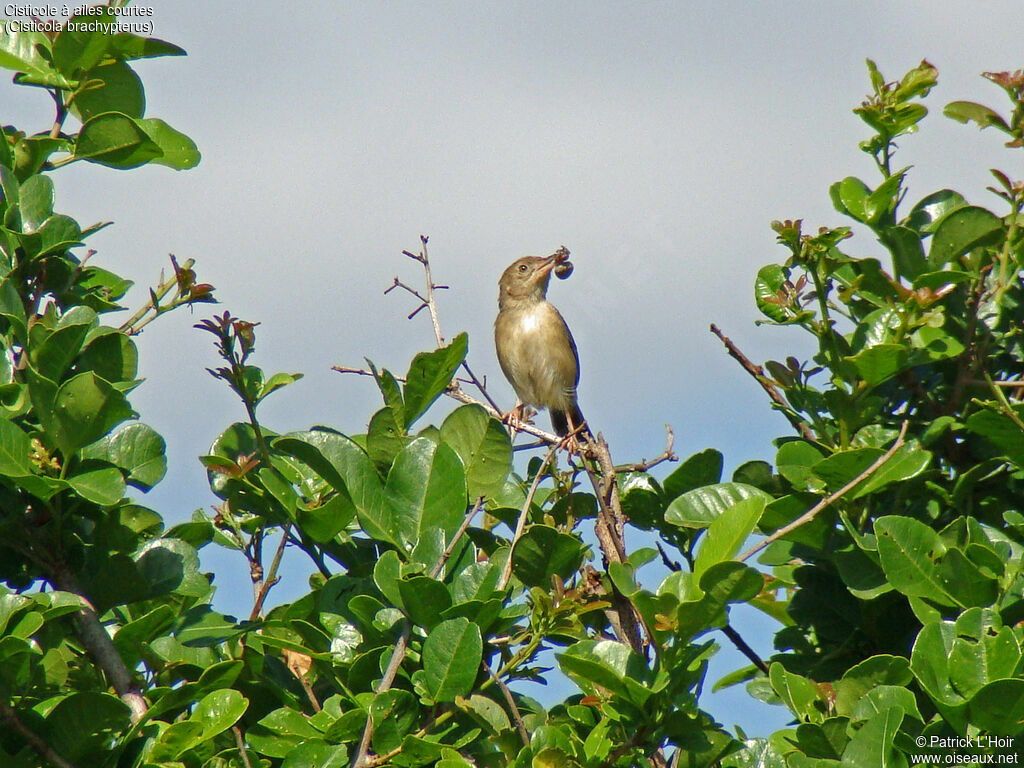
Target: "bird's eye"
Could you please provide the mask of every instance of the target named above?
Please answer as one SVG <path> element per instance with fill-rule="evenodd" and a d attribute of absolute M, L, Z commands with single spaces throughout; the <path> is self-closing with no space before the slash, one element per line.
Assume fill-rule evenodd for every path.
<path fill-rule="evenodd" d="M 519 265 L 518 270 L 520 273 L 524 273 L 527 271 L 528 267 L 526 264 L 523 264 Z"/>

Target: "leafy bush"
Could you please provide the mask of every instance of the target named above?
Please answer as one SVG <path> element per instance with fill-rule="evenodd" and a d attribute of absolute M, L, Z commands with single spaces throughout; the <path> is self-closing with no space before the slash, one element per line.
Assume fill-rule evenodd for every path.
<path fill-rule="evenodd" d="M 213 298 L 186 262 L 150 291 L 148 303 L 120 326 L 104 325 L 131 283 L 77 256 L 90 229 L 54 211 L 52 170 L 80 160 L 123 170 L 151 162 L 185 170 L 200 161 L 192 141 L 144 112 L 143 88 L 129 61 L 183 52 L 162 40 L 65 30 L 53 36 L 15 32 L 0 40 L 0 64 L 19 73 L 14 83 L 47 89 L 58 106 L 53 129 L 31 136 L 5 125 L 0 150 L 0 579 L 0 755 L 5 766 L 356 766 L 905 765 L 936 737 L 1017 736 L 1024 718 L 1021 650 L 1024 434 L 1021 327 L 1024 185 L 995 170 L 998 212 L 970 204 L 956 192 L 941 189 L 904 210 L 907 168 L 894 170 L 895 140 L 918 129 L 938 73 L 926 62 L 891 84 L 870 65 L 873 94 L 856 111 L 875 133 L 860 146 L 877 161 L 878 183 L 845 178 L 830 190 L 836 209 L 876 236 L 884 257 L 850 255 L 847 226 L 806 234 L 799 220 L 773 223 L 787 258 L 758 272 L 754 297 L 769 323 L 798 327 L 817 341 L 814 358 L 756 365 L 715 329 L 791 423 L 795 434 L 778 439 L 773 460 L 746 463 L 724 481 L 722 454 L 708 448 L 659 481 L 649 463 L 615 468 L 599 436 L 584 455 L 561 470 L 552 451 L 514 473 L 511 440 L 484 388 L 477 403 L 454 376 L 466 368 L 467 337 L 444 343 L 435 313 L 438 349 L 415 356 L 404 378 L 369 367 L 384 400 L 364 435 L 348 436 L 326 426 L 280 435 L 259 423 L 259 404 L 299 374 L 266 375 L 252 363 L 256 326 L 225 313 L 199 323 L 214 339 L 225 365 L 210 372 L 240 396 L 247 420 L 228 426 L 203 459 L 218 506 L 166 531 L 161 516 L 126 496 L 127 485 L 145 492 L 165 473 L 164 443 L 130 408 L 136 373 L 135 334 L 164 311 Z M 755 698 L 790 709 L 795 726 L 760 740 L 728 732 L 699 706 L 716 630 L 746 647 L 729 620 L 729 605 L 744 602 L 779 620 L 774 655 L 726 677 L 719 685 L 746 683 Z M 245 621 L 218 613 L 195 551 L 211 544 L 238 551 L 251 573 L 255 605 Z M 1024 144 L 1024 74 L 989 75 L 1011 98 L 1010 118 L 975 103 L 951 103 L 946 114 L 1005 132 L 1016 151 Z M 517 690 L 517 681 L 543 679 L 540 654 L 549 649 L 579 690 L 548 710 Z M 288 548 L 309 557 L 311 591 L 293 603 L 267 605 Z M 655 534 L 671 573 L 653 588 L 640 574 L 659 552 L 625 549 L 624 521 Z M 465 401 L 437 426 L 422 423 L 432 404 L 445 393 Z M 424 240 L 427 287 L 423 306 L 436 310 Z M 591 551 L 580 535 L 593 524 L 601 551 Z M 1007 748 L 977 740 L 982 753 Z"/>

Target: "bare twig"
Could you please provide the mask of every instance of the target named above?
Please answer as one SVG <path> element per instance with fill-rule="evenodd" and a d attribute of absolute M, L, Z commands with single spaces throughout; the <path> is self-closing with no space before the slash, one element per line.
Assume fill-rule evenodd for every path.
<path fill-rule="evenodd" d="M 753 363 L 738 348 L 715 324 L 711 324 L 710 329 L 724 344 L 730 356 L 734 358 L 761 386 L 797 431 L 806 439 L 815 442 L 816 438 L 808 423 L 796 416 L 775 385 L 766 375 L 762 367 Z"/>
<path fill-rule="evenodd" d="M 721 629 L 739 651 L 745 656 L 760 670 L 767 676 L 769 673 L 769 667 L 765 662 L 730 624 L 727 622 Z"/>
<path fill-rule="evenodd" d="M 282 532 L 281 539 L 272 561 L 268 577 L 260 583 L 252 611 L 249 618 L 250 621 L 257 621 L 261 616 L 267 595 L 272 587 L 279 581 L 278 572 L 292 525 L 289 521 L 285 526 Z"/>
<path fill-rule="evenodd" d="M 411 623 L 404 619 L 402 632 L 394 648 L 381 681 L 375 690 L 375 694 L 379 694 L 389 690 L 405 657 L 411 633 Z M 367 718 L 358 749 L 351 763 L 351 768 L 361 768 L 365 765 L 373 764 L 367 759 L 374 728 L 371 712 L 367 711 Z"/>
<path fill-rule="evenodd" d="M 236 746 L 239 752 L 244 768 L 253 768 L 250 760 L 241 730 L 237 725 L 236 725 L 231 728 L 235 738 Z"/>
<path fill-rule="evenodd" d="M 886 452 L 856 477 L 837 491 L 823 499 L 808 511 L 792 522 L 779 529 L 736 558 L 740 562 L 744 562 L 773 542 L 783 537 L 798 528 L 810 522 L 821 512 L 854 488 L 881 468 L 903 445 L 909 422 L 904 421 L 894 442 Z"/>
<path fill-rule="evenodd" d="M 506 701 L 509 708 L 509 713 L 524 746 L 529 746 L 530 742 L 530 737 L 512 693 L 507 686 L 484 661 L 482 665 L 486 670 L 491 678 L 498 687 Z"/>
<path fill-rule="evenodd" d="M 0 723 L 7 730 L 20 736 L 38 756 L 55 768 L 74 768 L 73 764 L 66 760 L 58 753 L 44 740 L 21 721 L 16 712 L 4 699 L 0 698 Z"/>
<path fill-rule="evenodd" d="M 422 301 L 422 305 L 410 315 L 410 319 L 425 307 L 429 310 L 438 348 L 444 346 L 444 338 L 441 331 L 435 297 L 435 290 L 447 288 L 447 286 L 436 285 L 433 281 L 427 250 L 428 237 L 421 234 L 421 250 L 419 254 L 414 254 L 408 251 L 403 251 L 404 255 L 422 264 L 425 273 L 426 289 L 426 297 L 422 296 L 417 292 L 403 285 L 395 277 L 395 284 L 406 289 Z"/>
<path fill-rule="evenodd" d="M 525 524 L 535 495 L 544 476 L 544 469 L 551 460 L 557 449 L 557 445 L 552 445 L 541 464 L 528 491 L 517 522 L 513 537 L 511 541 L 509 555 L 502 572 L 502 574 L 497 586 L 497 590 L 502 591 L 506 588 L 511 577 L 512 565 L 512 551 L 522 535 L 525 528 Z"/>
<path fill-rule="evenodd" d="M 462 523 L 455 533 L 437 562 L 429 572 L 430 578 L 437 578 L 454 551 L 457 544 L 461 537 L 468 528 L 472 520 L 482 507 L 485 498 L 481 495 L 465 517 Z"/>
<path fill-rule="evenodd" d="M 678 456 L 673 452 L 674 440 L 674 433 L 671 425 L 667 424 L 665 426 L 667 434 L 667 441 L 665 450 L 659 455 L 650 461 L 643 459 L 637 463 L 616 466 L 617 472 L 645 472 L 661 463 L 668 461 L 673 462 L 678 461 Z"/>

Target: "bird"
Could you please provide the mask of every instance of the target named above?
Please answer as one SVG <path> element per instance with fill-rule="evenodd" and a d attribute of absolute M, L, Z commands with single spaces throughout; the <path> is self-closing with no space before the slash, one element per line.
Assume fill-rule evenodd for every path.
<path fill-rule="evenodd" d="M 495 321 L 495 343 L 498 360 L 502 371 L 516 393 L 518 404 L 506 417 L 512 423 L 523 418 L 523 407 L 548 408 L 554 431 L 571 442 L 577 433 L 586 430 L 584 418 L 577 401 L 577 388 L 580 376 L 579 359 L 575 341 L 562 315 L 546 298 L 551 272 L 556 269 L 560 277 L 567 277 L 573 266 L 567 261 L 568 251 L 563 248 L 548 257 L 526 256 L 518 259 L 505 269 L 499 281 L 498 314 Z"/>

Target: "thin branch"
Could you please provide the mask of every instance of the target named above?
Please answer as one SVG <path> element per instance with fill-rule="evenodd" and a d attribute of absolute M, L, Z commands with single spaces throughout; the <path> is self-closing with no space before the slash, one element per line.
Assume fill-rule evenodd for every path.
<path fill-rule="evenodd" d="M 512 563 L 512 551 L 524 532 L 527 517 L 540 483 L 544 476 L 544 467 L 548 465 L 557 450 L 557 445 L 552 445 L 541 464 L 528 491 L 517 522 L 513 537 L 510 544 L 510 550 L 500 579 L 497 585 L 497 590 L 502 591 L 506 588 L 511 577 Z"/>
<path fill-rule="evenodd" d="M 404 620 L 401 634 L 395 646 L 381 680 L 374 693 L 379 694 L 390 689 L 407 652 L 412 626 L 410 621 Z M 483 497 L 479 497 L 472 510 L 468 513 L 446 549 L 430 572 L 432 579 L 437 576 L 452 553 L 457 543 L 483 504 Z M 372 717 L 369 711 L 358 749 L 350 765 L 351 768 L 362 768 L 376 764 L 368 756 L 374 728 Z"/>
<path fill-rule="evenodd" d="M 260 586 L 249 620 L 256 621 L 261 617 L 267 595 L 272 587 L 279 581 L 278 572 L 288 540 L 292 523 L 288 522 L 282 532 L 281 539 L 272 561 L 270 570 L 265 581 Z"/>
<path fill-rule="evenodd" d="M 74 577 L 66 566 L 61 566 L 53 576 L 52 580 L 57 589 L 74 594 L 83 602 L 83 606 L 75 612 L 74 617 L 80 640 L 95 662 L 104 672 L 119 698 L 129 707 L 131 722 L 136 725 L 148 711 L 148 705 L 106 630 L 101 623 L 94 607 L 78 586 Z"/>
<path fill-rule="evenodd" d="M 463 361 L 462 366 L 465 371 L 474 385 L 483 396 L 487 402 L 495 412 L 500 414 L 501 409 L 486 389 L 486 382 L 482 383 L 476 376 L 470 368 L 467 362 Z"/>
<path fill-rule="evenodd" d="M 375 688 L 375 694 L 379 694 L 389 690 L 405 657 L 411 633 L 411 622 L 404 620 L 402 632 L 395 646 L 380 684 Z M 374 727 L 371 713 L 368 710 L 366 722 L 357 752 L 350 764 L 351 768 L 361 768 L 372 763 L 368 759 L 368 754 Z"/>
<path fill-rule="evenodd" d="M 474 398 L 459 386 L 454 380 L 444 391 L 445 395 L 461 403 L 481 406 L 492 417 L 501 420 L 503 415 L 499 408 L 494 404 Z M 518 431 L 538 438 L 543 444 L 552 445 L 561 443 L 562 437 L 530 424 L 524 422 L 519 424 Z M 334 365 L 331 370 L 344 374 L 352 374 L 362 376 L 373 377 L 373 373 L 367 369 L 338 365 Z M 396 376 L 395 380 L 401 383 L 406 382 L 404 377 Z"/>
<path fill-rule="evenodd" d="M 589 441 L 590 452 L 596 459 L 600 472 L 599 476 L 588 462 L 584 460 L 584 467 L 593 487 L 598 503 L 598 513 L 595 525 L 595 532 L 606 566 L 613 562 L 623 562 L 626 558 L 624 531 L 625 518 L 620 501 L 616 470 L 611 457 L 609 448 L 602 434 L 598 434 Z M 612 600 L 619 619 L 618 638 L 628 644 L 635 652 L 642 653 L 643 645 L 638 623 L 644 621 L 630 601 L 612 584 Z M 654 638 L 647 627 L 647 638 Z"/>
<path fill-rule="evenodd" d="M 715 324 L 711 324 L 710 329 L 724 344 L 730 356 L 737 360 L 740 364 L 761 386 L 790 422 L 793 427 L 806 439 L 815 442 L 816 438 L 808 423 L 796 416 L 775 385 L 766 375 L 762 367 L 755 364 L 748 358 L 738 348 Z"/>
<path fill-rule="evenodd" d="M 16 712 L 4 699 L 0 698 L 0 722 L 5 729 L 15 733 L 21 737 L 38 756 L 55 768 L 74 768 L 73 764 L 66 760 L 58 753 L 44 740 L 21 721 Z"/>
<path fill-rule="evenodd" d="M 237 725 L 232 727 L 232 731 L 234 735 L 237 748 L 244 766 L 244 768 L 253 768 L 249 758 L 243 736 L 240 728 Z"/>
<path fill-rule="evenodd" d="M 721 628 L 724 633 L 741 653 L 766 675 L 769 675 L 769 667 L 765 662 L 728 622 Z"/>
<path fill-rule="evenodd" d="M 682 568 L 681 564 L 671 559 L 665 549 L 660 540 L 656 540 L 656 546 L 661 556 L 663 564 L 672 571 L 681 571 Z"/>
<path fill-rule="evenodd" d="M 904 421 L 901 426 L 897 438 L 889 449 L 866 469 L 837 491 L 823 499 L 808 511 L 792 522 L 779 529 L 736 558 L 738 562 L 743 562 L 775 541 L 785 536 L 794 530 L 810 522 L 821 512 L 876 472 L 904 445 L 904 439 L 910 422 Z"/>
<path fill-rule="evenodd" d="M 49 133 L 49 138 L 54 139 L 59 138 L 64 123 L 67 117 L 70 100 L 65 103 L 61 89 L 56 89 L 50 90 L 48 89 L 56 105 L 56 113 L 54 122 Z"/>
<path fill-rule="evenodd" d="M 453 553 L 456 546 L 461 537 L 468 528 L 470 523 L 479 511 L 484 503 L 484 496 L 480 496 L 474 505 L 467 514 L 459 528 L 454 534 L 441 556 L 429 573 L 429 576 L 436 579 Z"/>
<path fill-rule="evenodd" d="M 660 455 L 649 461 L 644 459 L 637 463 L 616 466 L 617 472 L 645 472 L 661 463 L 668 461 L 673 462 L 678 461 L 678 456 L 673 452 L 674 440 L 674 433 L 671 425 L 666 424 L 665 427 L 667 434 L 667 441 L 665 450 Z"/>
<path fill-rule="evenodd" d="M 486 670 L 503 695 L 509 708 L 509 713 L 512 719 L 524 746 L 530 746 L 530 737 L 512 693 L 506 685 L 484 661 L 482 665 Z"/>

